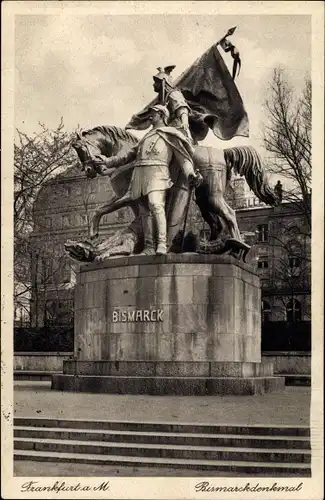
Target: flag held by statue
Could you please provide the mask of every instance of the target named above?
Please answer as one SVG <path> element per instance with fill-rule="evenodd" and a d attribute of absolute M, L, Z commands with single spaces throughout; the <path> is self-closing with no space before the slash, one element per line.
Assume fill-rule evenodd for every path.
<path fill-rule="evenodd" d="M 204 140 L 210 128 L 219 139 L 228 140 L 236 136 L 249 137 L 249 130 L 248 117 L 241 96 L 233 79 L 223 59 L 218 50 L 217 45 L 213 45 L 185 71 L 175 82 L 176 86 L 181 90 L 191 109 L 190 124 L 192 135 L 197 141 Z M 127 127 L 140 130 L 148 127 L 149 108 L 158 100 L 154 99 L 144 110 L 132 117 Z"/>

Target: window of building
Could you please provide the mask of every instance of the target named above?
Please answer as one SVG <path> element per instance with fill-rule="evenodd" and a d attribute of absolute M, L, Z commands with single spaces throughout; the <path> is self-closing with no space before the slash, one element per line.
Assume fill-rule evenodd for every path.
<path fill-rule="evenodd" d="M 86 214 L 81 214 L 79 215 L 80 221 L 80 225 L 85 226 L 83 225 L 88 225 L 88 219 Z"/>
<path fill-rule="evenodd" d="M 261 242 L 267 242 L 268 240 L 268 224 L 261 224 L 257 226 L 258 241 Z"/>
<path fill-rule="evenodd" d="M 270 283 L 269 282 L 269 278 L 261 278 L 261 281 L 260 279 L 262 289 L 266 289 L 268 288 Z"/>
<path fill-rule="evenodd" d="M 45 303 L 45 326 L 54 326 L 56 323 L 56 314 L 57 316 L 56 309 L 56 301 L 52 300 L 47 300 Z"/>
<path fill-rule="evenodd" d="M 262 322 L 269 322 L 271 319 L 271 308 L 269 302 L 265 300 L 262 300 L 262 304 L 261 306 L 262 312 L 261 310 L 262 318 Z"/>
<path fill-rule="evenodd" d="M 68 215 L 63 215 L 61 221 L 62 219 L 62 226 L 64 227 L 68 227 L 70 222 L 70 219 Z"/>
<path fill-rule="evenodd" d="M 300 267 L 301 263 L 301 258 L 299 257 L 293 256 L 289 256 L 289 266 L 291 269 Z"/>
<path fill-rule="evenodd" d="M 73 324 L 74 316 L 74 304 L 73 300 L 65 299 L 59 302 L 58 313 L 58 323 L 62 325 L 66 325 Z"/>
<path fill-rule="evenodd" d="M 111 214 L 107 214 L 103 216 L 102 219 L 102 224 L 107 224 L 111 222 L 112 220 Z M 116 216 L 117 218 L 117 215 Z"/>
<path fill-rule="evenodd" d="M 286 317 L 287 321 L 291 323 L 299 321 L 301 321 L 301 305 L 299 301 L 295 299 L 288 301 L 286 308 Z"/>
<path fill-rule="evenodd" d="M 45 306 L 45 326 L 69 325 L 73 324 L 74 314 L 73 309 L 74 305 L 73 300 L 66 300 L 64 299 L 59 301 L 57 300 L 50 300 L 46 301 Z"/>
<path fill-rule="evenodd" d="M 75 310 L 74 309 L 74 301 L 73 299 L 70 299 L 66 300 L 66 308 L 71 311 Z"/>
<path fill-rule="evenodd" d="M 65 261 L 63 265 L 62 274 L 62 279 L 63 283 L 69 283 L 71 278 L 71 266 L 69 261 Z"/>
<path fill-rule="evenodd" d="M 74 301 L 71 299 L 64 299 L 58 302 L 58 309 L 61 310 L 73 310 L 74 305 Z"/>
<path fill-rule="evenodd" d="M 52 228 L 52 218 L 50 217 L 44 217 L 44 227 L 48 229 Z"/>
<path fill-rule="evenodd" d="M 40 270 L 40 280 L 43 285 L 50 284 L 52 284 L 54 280 L 54 263 L 52 259 L 44 259 L 46 258 L 42 259 L 42 264 Z"/>
<path fill-rule="evenodd" d="M 260 256 L 258 259 L 258 268 L 261 269 L 268 269 L 268 264 L 269 264 L 268 260 L 268 256 Z"/>

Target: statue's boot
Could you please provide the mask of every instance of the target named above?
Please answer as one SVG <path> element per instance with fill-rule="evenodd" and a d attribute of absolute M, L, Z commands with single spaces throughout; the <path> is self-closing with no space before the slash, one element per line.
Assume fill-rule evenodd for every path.
<path fill-rule="evenodd" d="M 158 203 L 153 205 L 151 209 L 157 230 L 157 246 L 156 255 L 163 255 L 167 253 L 167 223 L 166 219 L 165 208 L 163 204 Z"/>
<path fill-rule="evenodd" d="M 162 243 L 159 243 L 157 247 L 156 254 L 159 255 L 163 255 L 167 254 L 167 248 L 166 244 Z"/>
<path fill-rule="evenodd" d="M 154 232 L 154 224 L 152 214 L 148 213 L 142 216 L 142 222 L 144 237 L 144 246 L 143 250 L 140 255 L 155 255 Z"/>

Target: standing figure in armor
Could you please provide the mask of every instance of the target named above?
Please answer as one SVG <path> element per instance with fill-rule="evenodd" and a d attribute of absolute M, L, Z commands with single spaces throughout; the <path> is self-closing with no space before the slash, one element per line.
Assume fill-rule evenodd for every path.
<path fill-rule="evenodd" d="M 130 200 L 143 200 L 142 206 L 148 207 L 152 217 L 146 217 L 147 224 L 153 221 L 154 228 L 144 228 L 145 238 L 145 244 L 144 253 L 148 253 L 146 247 L 146 235 L 156 234 L 156 254 L 167 254 L 167 225 L 165 208 L 166 198 L 166 191 L 173 186 L 169 169 L 172 160 L 176 160 L 177 164 L 186 180 L 189 184 L 196 185 L 201 182 L 201 176 L 194 171 L 192 158 L 194 150 L 185 135 L 175 128 L 166 126 L 169 120 L 169 112 L 166 107 L 159 104 L 152 107 L 150 111 L 150 120 L 152 128 L 132 150 L 107 159 L 101 158 L 100 162 L 108 168 L 115 168 L 134 161 L 134 168 L 129 188 L 126 194 L 108 207 L 105 213 L 110 213 L 129 204 Z"/>
<path fill-rule="evenodd" d="M 191 112 L 190 108 L 185 99 L 181 91 L 175 87 L 174 83 L 170 74 L 175 67 L 176 66 L 168 66 L 164 68 L 158 67 L 158 72 L 153 78 L 154 82 L 153 86 L 155 91 L 159 96 L 159 100 L 160 104 L 167 106 L 170 116 L 170 120 L 168 124 L 181 130 L 191 142 L 193 141 L 189 126 L 189 116 Z"/>

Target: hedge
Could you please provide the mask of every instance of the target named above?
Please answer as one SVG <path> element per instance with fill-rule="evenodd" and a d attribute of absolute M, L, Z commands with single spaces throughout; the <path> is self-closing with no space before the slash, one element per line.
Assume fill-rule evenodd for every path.
<path fill-rule="evenodd" d="M 311 351 L 311 321 L 304 321 L 293 323 L 282 322 L 278 321 L 279 322 L 267 322 L 262 324 L 262 351 Z"/>
<path fill-rule="evenodd" d="M 63 326 L 58 326 L 56 327 L 41 327 L 37 328 L 29 327 L 26 328 L 22 327 L 14 327 L 14 352 L 72 352 L 74 349 L 74 328 L 70 326 L 65 327 Z"/>

